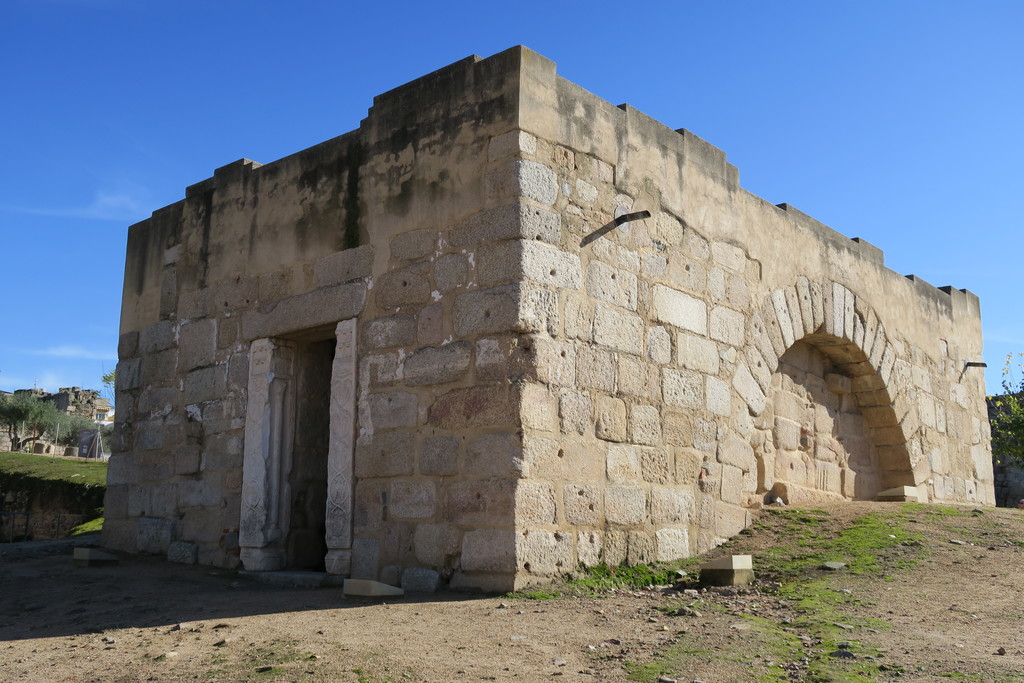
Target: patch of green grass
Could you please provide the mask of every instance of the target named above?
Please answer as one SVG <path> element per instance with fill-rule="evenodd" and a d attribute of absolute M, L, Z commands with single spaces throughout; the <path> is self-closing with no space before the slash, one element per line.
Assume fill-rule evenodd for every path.
<path fill-rule="evenodd" d="M 88 486 L 106 486 L 107 463 L 102 461 L 91 462 L 33 454 L 0 452 L 0 474 L 17 475 L 47 481 L 61 481 Z"/>
<path fill-rule="evenodd" d="M 77 526 L 71 529 L 68 534 L 69 537 L 74 537 L 90 533 L 94 533 L 102 531 L 104 520 L 105 519 L 101 516 Z M 102 507 L 100 510 L 102 514 Z"/>
<path fill-rule="evenodd" d="M 560 597 L 564 594 L 560 591 L 549 589 L 535 589 L 537 590 L 524 591 L 508 594 L 511 597 L 517 597 L 532 600 L 553 600 Z"/>

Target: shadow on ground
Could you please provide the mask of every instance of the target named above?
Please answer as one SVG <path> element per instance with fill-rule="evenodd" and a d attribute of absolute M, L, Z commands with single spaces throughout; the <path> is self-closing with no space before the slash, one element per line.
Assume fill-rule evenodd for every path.
<path fill-rule="evenodd" d="M 97 633 L 113 629 L 159 627 L 194 621 L 205 621 L 284 612 L 327 610 L 378 604 L 382 601 L 344 597 L 340 588 L 306 588 L 274 586 L 219 568 L 171 564 L 160 558 L 125 554 L 116 566 L 80 568 L 72 565 L 73 546 L 98 542 L 98 537 L 81 540 L 41 541 L 0 545 L 0 641 L 6 641 Z M 388 603 L 451 602 L 481 597 L 468 594 L 443 592 L 386 599 Z"/>

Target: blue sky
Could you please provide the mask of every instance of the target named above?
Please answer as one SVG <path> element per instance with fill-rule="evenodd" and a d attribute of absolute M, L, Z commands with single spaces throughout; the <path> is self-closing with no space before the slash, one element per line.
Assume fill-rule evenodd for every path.
<path fill-rule="evenodd" d="M 268 162 L 358 127 L 375 95 L 471 54 L 487 56 L 521 43 L 556 61 L 560 74 L 613 103 L 626 102 L 675 129 L 685 127 L 726 151 L 745 188 L 774 203 L 787 202 L 846 235 L 862 237 L 884 250 L 888 267 L 933 283 L 970 289 L 981 297 L 990 390 L 996 390 L 1004 355 L 1024 351 L 1024 317 L 1020 303 L 1024 249 L 1024 2 L 948 2 L 936 1 L 623 3 L 527 2 L 369 3 L 236 0 L 4 0 L 0 5 L 0 63 L 4 64 L 0 105 L 0 245 L 7 286 L 0 316 L 0 389 L 78 385 L 99 388 L 99 376 L 115 366 L 126 228 L 182 196 L 185 188 L 239 157 Z"/>

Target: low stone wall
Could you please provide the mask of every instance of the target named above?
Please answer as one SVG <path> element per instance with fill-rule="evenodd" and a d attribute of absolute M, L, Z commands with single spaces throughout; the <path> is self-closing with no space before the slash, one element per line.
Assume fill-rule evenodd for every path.
<path fill-rule="evenodd" d="M 1018 502 L 1024 498 L 1024 469 L 1010 464 L 1002 464 L 994 457 L 993 464 L 995 479 L 995 493 L 996 505 L 1000 507 L 1017 507 Z"/>
<path fill-rule="evenodd" d="M 61 481 L 45 481 L 16 474 L 0 474 L 0 542 L 62 538 L 73 528 L 96 517 L 98 508 L 103 506 L 105 486 L 83 486 Z"/>

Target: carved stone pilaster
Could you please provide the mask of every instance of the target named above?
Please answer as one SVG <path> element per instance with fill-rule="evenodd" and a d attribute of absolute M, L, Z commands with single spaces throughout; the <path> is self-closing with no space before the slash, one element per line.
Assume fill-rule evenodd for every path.
<path fill-rule="evenodd" d="M 292 435 L 292 382 L 294 351 L 290 343 L 266 339 L 253 341 L 250 350 L 247 408 L 244 443 L 239 539 L 241 560 L 246 570 L 271 571 L 281 569 L 285 563 L 283 537 L 287 534 L 290 494 L 287 479 L 291 461 Z"/>
<path fill-rule="evenodd" d="M 332 369 L 330 403 L 330 437 L 329 441 L 326 516 L 326 543 L 328 550 L 325 559 L 326 571 L 332 574 L 349 574 L 351 565 L 353 493 L 353 458 L 355 434 L 356 378 L 356 319 L 349 319 L 338 324 L 336 330 L 337 345 Z"/>

